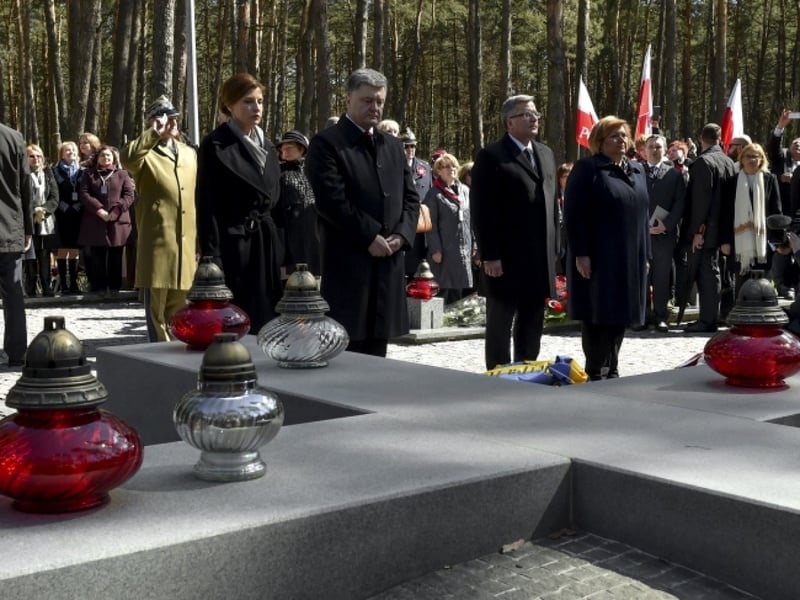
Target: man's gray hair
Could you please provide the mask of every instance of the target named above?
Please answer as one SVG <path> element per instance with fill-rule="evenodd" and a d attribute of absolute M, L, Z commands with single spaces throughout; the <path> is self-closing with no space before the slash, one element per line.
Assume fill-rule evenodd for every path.
<path fill-rule="evenodd" d="M 353 92 L 363 85 L 367 85 L 376 88 L 387 88 L 387 78 L 381 73 L 373 69 L 365 68 L 360 68 L 350 74 L 347 80 L 346 87 L 347 95 Z"/>
<path fill-rule="evenodd" d="M 513 113 L 517 105 L 522 104 L 526 104 L 534 101 L 534 97 L 529 95 L 515 95 L 506 99 L 503 104 L 501 110 L 501 115 L 503 123 L 505 124 L 507 120 Z"/>
<path fill-rule="evenodd" d="M 652 140 L 655 140 L 661 143 L 665 150 L 667 146 L 666 139 L 663 135 L 657 134 L 652 134 L 646 139 L 646 143 L 648 143 Z"/>

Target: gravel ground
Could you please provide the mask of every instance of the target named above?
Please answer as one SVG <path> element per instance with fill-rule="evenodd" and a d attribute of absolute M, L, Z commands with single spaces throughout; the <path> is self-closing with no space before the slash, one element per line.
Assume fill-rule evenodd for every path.
<path fill-rule="evenodd" d="M 65 317 L 66 328 L 84 342 L 89 360 L 94 360 L 96 348 L 101 346 L 143 343 L 147 341 L 144 313 L 141 304 L 132 302 L 76 304 L 49 306 L 33 306 L 26 309 L 29 341 L 42 330 L 45 316 L 58 315 Z M 628 333 L 621 349 L 619 369 L 621 376 L 631 376 L 673 368 L 702 351 L 709 335 L 685 334 L 679 328 L 664 334 L 649 331 Z M 477 373 L 483 372 L 483 339 L 473 339 L 415 345 L 389 345 L 388 358 Z M 572 328 L 559 327 L 543 336 L 540 359 L 551 359 L 558 355 L 569 356 L 583 364 L 584 360 L 579 333 Z M 0 399 L 4 400 L 8 391 L 21 375 L 21 368 L 9 369 L 3 357 L 0 361 Z M 9 411 L 0 403 L 0 416 Z"/>

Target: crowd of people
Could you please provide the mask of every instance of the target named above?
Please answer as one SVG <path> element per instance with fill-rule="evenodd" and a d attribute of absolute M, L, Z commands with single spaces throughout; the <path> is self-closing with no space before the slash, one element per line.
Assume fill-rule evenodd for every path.
<path fill-rule="evenodd" d="M 409 331 L 404 285 L 426 259 L 448 305 L 477 290 L 486 300 L 485 367 L 538 359 L 546 299 L 555 296 L 556 275 L 567 276 L 569 317 L 581 321 L 587 373 L 592 380 L 618 377 L 618 355 L 627 328 L 669 331 L 670 306 L 682 305 L 699 295 L 699 319 L 685 330 L 713 333 L 723 322 L 742 283 L 751 272 L 769 272 L 781 294 L 791 299 L 800 273 L 790 244 L 769 242 L 768 217 L 782 213 L 794 218 L 800 195 L 800 137 L 781 147 L 791 114 L 785 110 L 764 146 L 740 135 L 723 150 L 720 127 L 709 122 L 699 135 L 699 151 L 691 139 L 667 141 L 653 122 L 655 134 L 633 139 L 627 122 L 613 115 L 599 120 L 588 138 L 592 156 L 558 166 L 551 150 L 537 139 L 541 116 L 531 95 L 509 96 L 499 111 L 506 133 L 464 164 L 444 148 L 436 148 L 429 163 L 417 157 L 418 139 L 411 129 L 383 116 L 388 84 L 381 72 L 360 68 L 347 79 L 344 115 L 333 119 L 310 140 L 302 131 L 290 130 L 273 143 L 261 128 L 265 87 L 248 73 L 237 73 L 221 85 L 218 126 L 195 147 L 179 130 L 179 113 L 167 97 L 159 97 L 144 111 L 145 132 L 118 151 L 88 132 L 59 146 L 57 163 L 49 166 L 41 146 L 20 144 L 19 133 L 2 129 L 2 210 L 14 215 L 19 226 L 0 233 L 0 277 L 7 323 L 4 347 L 12 364 L 21 360 L 20 331 L 8 326 L 24 305 L 23 296 L 92 293 L 114 298 L 124 280 L 141 292 L 151 341 L 170 341 L 169 317 L 184 305 L 200 256 L 210 256 L 222 269 L 235 303 L 249 314 L 253 334 L 272 318 L 286 279 L 297 263 L 306 263 L 319 279 L 332 316 L 347 328 L 351 350 L 384 357 L 388 340 Z"/>

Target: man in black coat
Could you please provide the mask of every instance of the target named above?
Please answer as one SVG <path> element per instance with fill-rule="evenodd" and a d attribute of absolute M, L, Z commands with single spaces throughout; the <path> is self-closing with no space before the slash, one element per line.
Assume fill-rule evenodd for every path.
<path fill-rule="evenodd" d="M 31 194 L 29 165 L 26 154 L 24 139 L 20 133 L 0 123 L 0 296 L 3 302 L 4 332 L 3 348 L 8 357 L 8 367 L 22 366 L 27 345 L 27 334 L 22 283 L 22 255 L 30 247 L 33 231 L 33 223 L 31 211 Z"/>
<path fill-rule="evenodd" d="M 381 119 L 387 91 L 387 80 L 382 74 L 371 69 L 357 69 L 347 80 L 346 114 L 336 124 L 320 132 L 312 139 L 306 161 L 306 172 L 315 194 L 319 218 L 322 252 L 322 274 L 321 293 L 331 306 L 330 315 L 344 326 L 351 339 L 347 350 L 385 357 L 389 338 L 407 333 L 409 329 L 405 290 L 403 249 L 408 249 L 415 236 L 420 201 L 400 141 L 377 130 L 376 126 Z"/>
<path fill-rule="evenodd" d="M 678 227 L 683 216 L 685 200 L 686 186 L 683 176 L 668 162 L 664 160 L 666 141 L 662 135 L 652 135 L 647 139 L 646 146 L 647 161 L 645 168 L 649 198 L 650 224 L 652 259 L 648 275 L 653 291 L 653 308 L 651 318 L 658 332 L 668 332 L 668 313 L 667 306 L 670 296 L 670 276 L 673 258 L 677 241 Z"/>
<path fill-rule="evenodd" d="M 545 145 L 534 141 L 538 128 L 540 116 L 531 96 L 520 95 L 507 98 L 500 111 L 508 133 L 501 140 L 480 150 L 473 165 L 471 190 L 472 222 L 485 275 L 487 310 L 485 357 L 487 370 L 509 362 L 511 357 L 509 346 L 513 323 L 514 361 L 537 360 L 544 321 L 544 301 L 549 296 L 554 296 L 554 285 L 558 255 L 558 216 L 556 208 L 557 186 L 555 161 L 552 151 Z"/>
<path fill-rule="evenodd" d="M 681 241 L 688 249 L 690 262 L 696 261 L 695 278 L 699 296 L 700 312 L 698 321 L 686 327 L 686 332 L 713 332 L 717 330 L 720 313 L 720 302 L 721 282 L 718 255 L 720 240 L 720 218 L 724 196 L 723 191 L 729 179 L 735 177 L 735 165 L 720 147 L 721 129 L 717 124 L 710 123 L 704 126 L 700 138 L 701 152 L 691 165 L 686 210 L 681 231 Z M 695 281 L 687 281 L 686 285 L 691 286 Z"/>

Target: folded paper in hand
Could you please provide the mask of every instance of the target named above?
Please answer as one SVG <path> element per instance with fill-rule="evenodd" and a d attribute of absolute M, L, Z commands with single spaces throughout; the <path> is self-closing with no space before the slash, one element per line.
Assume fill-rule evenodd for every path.
<path fill-rule="evenodd" d="M 656 226 L 658 221 L 662 222 L 669 216 L 669 212 L 659 205 L 657 205 L 651 214 L 649 222 L 650 226 Z"/>

